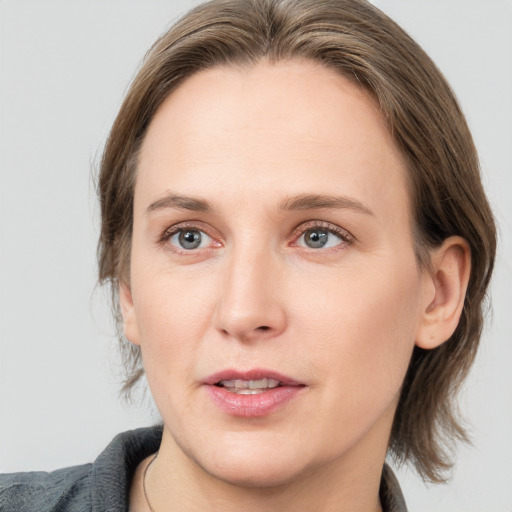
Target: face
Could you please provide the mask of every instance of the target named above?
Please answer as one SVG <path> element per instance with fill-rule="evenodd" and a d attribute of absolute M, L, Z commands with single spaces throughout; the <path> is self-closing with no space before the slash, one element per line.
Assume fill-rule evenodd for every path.
<path fill-rule="evenodd" d="M 393 143 L 372 97 L 333 71 L 308 62 L 260 63 L 249 68 L 220 67 L 195 74 L 167 98 L 155 115 L 142 146 L 135 190 L 130 286 L 123 286 L 121 296 L 127 339 L 140 345 L 149 385 L 165 424 L 164 442 L 195 467 L 225 481 L 248 485 L 277 485 L 306 474 L 342 468 L 384 456 L 397 398 L 411 355 L 425 300 L 425 277 L 417 264 L 413 246 L 410 207 L 403 160 Z"/>

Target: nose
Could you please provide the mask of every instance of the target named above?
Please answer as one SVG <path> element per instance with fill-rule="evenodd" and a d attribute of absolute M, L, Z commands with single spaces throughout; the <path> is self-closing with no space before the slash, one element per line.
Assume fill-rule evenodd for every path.
<path fill-rule="evenodd" d="M 283 298 L 283 291 L 280 285 L 283 276 L 276 258 L 261 252 L 257 254 L 246 252 L 232 255 L 225 264 L 214 321 L 216 329 L 225 337 L 230 337 L 243 342 L 270 339 L 276 337 L 285 330 L 287 321 Z"/>

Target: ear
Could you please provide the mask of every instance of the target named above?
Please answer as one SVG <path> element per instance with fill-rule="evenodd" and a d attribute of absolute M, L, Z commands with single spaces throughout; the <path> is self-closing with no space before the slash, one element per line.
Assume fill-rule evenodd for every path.
<path fill-rule="evenodd" d="M 431 253 L 431 269 L 429 274 L 426 270 L 426 278 L 429 282 L 427 287 L 429 291 L 425 298 L 416 341 L 417 346 L 424 349 L 434 349 L 449 339 L 457 327 L 462 312 L 471 269 L 471 255 L 469 246 L 466 240 L 458 236 L 454 236 L 446 239 L 441 246 Z"/>
<path fill-rule="evenodd" d="M 123 327 L 125 336 L 128 340 L 136 345 L 139 345 L 139 333 L 137 321 L 135 313 L 131 290 L 130 286 L 123 281 L 119 286 L 119 298 L 123 320 Z"/>

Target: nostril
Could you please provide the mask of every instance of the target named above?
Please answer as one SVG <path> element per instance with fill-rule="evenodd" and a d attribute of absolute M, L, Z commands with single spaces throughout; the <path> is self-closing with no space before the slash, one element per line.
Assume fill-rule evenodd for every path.
<path fill-rule="evenodd" d="M 270 327 L 268 326 L 259 326 L 257 329 L 257 330 L 265 332 L 266 331 L 270 330 Z"/>

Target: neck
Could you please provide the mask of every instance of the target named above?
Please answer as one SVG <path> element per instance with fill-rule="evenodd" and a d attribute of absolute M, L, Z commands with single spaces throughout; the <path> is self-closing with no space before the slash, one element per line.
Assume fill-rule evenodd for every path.
<path fill-rule="evenodd" d="M 158 458 L 150 466 L 146 476 L 146 489 L 151 506 L 155 512 L 165 510 L 170 512 L 204 510 L 212 512 L 266 511 L 271 512 L 289 512 L 299 510 L 314 510 L 318 512 L 381 512 L 380 502 L 378 498 L 382 467 L 385 456 L 385 450 L 378 450 L 369 454 L 363 454 L 357 449 L 352 453 L 345 454 L 343 461 L 336 460 L 318 467 L 308 468 L 288 481 L 257 486 L 238 485 L 206 472 L 199 464 L 184 453 L 165 430 Z"/>

